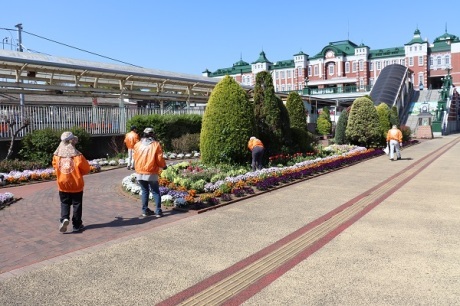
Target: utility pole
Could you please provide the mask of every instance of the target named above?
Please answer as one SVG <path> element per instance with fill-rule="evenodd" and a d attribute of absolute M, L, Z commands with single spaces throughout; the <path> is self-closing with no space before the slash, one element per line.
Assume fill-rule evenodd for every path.
<path fill-rule="evenodd" d="M 23 52 L 22 43 L 22 25 L 21 23 L 14 26 L 18 28 L 18 43 L 19 41 L 18 50 L 19 52 Z"/>
<path fill-rule="evenodd" d="M 23 52 L 22 41 L 22 24 L 20 23 L 15 26 L 16 27 L 18 28 L 18 49 L 16 49 L 20 52 Z M 20 93 L 20 102 L 21 110 L 23 110 L 24 104 L 24 94 L 22 93 Z"/>

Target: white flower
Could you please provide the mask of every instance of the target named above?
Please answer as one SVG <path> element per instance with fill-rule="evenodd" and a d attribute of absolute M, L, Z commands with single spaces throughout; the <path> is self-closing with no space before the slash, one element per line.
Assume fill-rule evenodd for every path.
<path fill-rule="evenodd" d="M 170 195 L 164 195 L 161 197 L 161 201 L 162 203 L 167 202 L 171 202 L 173 201 L 173 197 Z"/>
<path fill-rule="evenodd" d="M 184 158 L 185 155 L 182 153 L 178 154 L 177 153 L 177 158 L 181 159 Z"/>
<path fill-rule="evenodd" d="M 186 204 L 186 202 L 184 198 L 178 198 L 174 200 L 174 205 L 177 206 L 182 206 Z"/>

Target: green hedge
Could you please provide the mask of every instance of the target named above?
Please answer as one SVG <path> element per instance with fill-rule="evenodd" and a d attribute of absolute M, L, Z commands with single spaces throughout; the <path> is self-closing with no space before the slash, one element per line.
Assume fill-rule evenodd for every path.
<path fill-rule="evenodd" d="M 153 115 L 143 116 L 139 115 L 132 117 L 127 124 L 127 130 L 129 130 L 132 125 L 137 126 L 139 135 L 142 136 L 144 128 L 151 127 L 154 129 L 157 139 L 164 145 L 164 150 L 169 151 L 173 150 L 172 144 L 172 140 L 182 137 L 183 135 L 201 133 L 202 116 L 196 114 L 174 115 L 163 115 L 155 114 Z"/>

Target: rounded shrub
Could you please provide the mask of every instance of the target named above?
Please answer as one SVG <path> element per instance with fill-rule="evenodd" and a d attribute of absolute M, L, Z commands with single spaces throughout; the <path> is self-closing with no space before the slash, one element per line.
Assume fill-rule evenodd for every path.
<path fill-rule="evenodd" d="M 25 160 L 37 162 L 46 165 L 51 165 L 53 155 L 60 143 L 60 137 L 64 130 L 59 131 L 48 128 L 47 129 L 37 130 L 34 131 L 25 135 L 21 141 L 21 149 L 18 154 Z M 79 138 L 76 147 L 83 155 L 87 156 L 91 149 L 91 136 L 86 130 L 80 127 L 75 127 L 69 130 Z"/>
<path fill-rule="evenodd" d="M 330 112 L 328 107 L 324 107 L 323 110 L 319 116 L 317 120 L 317 130 L 320 135 L 327 135 L 331 133 L 332 129 L 332 124 L 330 116 Z"/>
<path fill-rule="evenodd" d="M 381 138 L 381 133 L 378 114 L 376 109 L 372 100 L 366 97 L 361 97 L 356 99 L 353 103 L 349 114 L 347 127 L 346 130 L 346 136 L 350 141 L 351 144 L 367 147 L 377 146 Z"/>

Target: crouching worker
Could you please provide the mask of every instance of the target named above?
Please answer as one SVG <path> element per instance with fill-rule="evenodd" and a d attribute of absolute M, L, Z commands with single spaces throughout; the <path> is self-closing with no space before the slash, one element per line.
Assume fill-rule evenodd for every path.
<path fill-rule="evenodd" d="M 257 137 L 251 137 L 248 143 L 248 147 L 250 151 L 251 149 L 252 155 L 252 164 L 251 162 L 252 170 L 254 171 L 262 169 L 262 162 L 264 151 L 264 146 L 261 140 L 256 138 Z"/>

